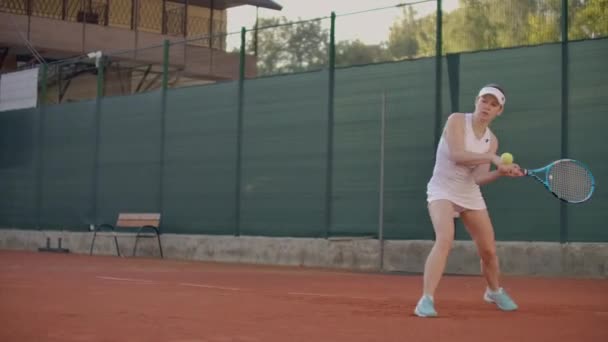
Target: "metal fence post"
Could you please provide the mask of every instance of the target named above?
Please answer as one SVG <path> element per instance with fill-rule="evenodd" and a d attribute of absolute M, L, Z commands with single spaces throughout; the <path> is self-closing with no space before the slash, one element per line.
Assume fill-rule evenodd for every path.
<path fill-rule="evenodd" d="M 326 190 L 325 231 L 325 238 L 329 237 L 332 224 L 333 186 L 333 165 L 334 131 L 334 101 L 335 79 L 335 22 L 336 16 L 335 12 L 331 12 L 331 19 L 330 40 L 329 49 L 329 62 L 328 71 L 329 75 L 328 84 L 328 109 L 327 132 L 327 149 L 326 172 Z"/>
<path fill-rule="evenodd" d="M 441 134 L 442 112 L 442 95 L 441 91 L 442 85 L 442 0 L 437 0 L 436 15 L 436 38 L 435 69 L 435 117 L 434 138 L 435 136 L 434 146 L 436 150 Z"/>
<path fill-rule="evenodd" d="M 104 82 L 105 64 L 103 60 L 104 59 L 100 60 L 97 66 L 97 98 L 102 98 L 104 95 Z"/>
<path fill-rule="evenodd" d="M 568 0 L 562 0 L 561 27 L 561 113 L 561 158 L 568 158 L 568 143 L 569 145 L 568 128 L 569 84 L 569 75 L 568 30 L 569 26 L 568 19 Z M 560 242 L 563 243 L 568 242 L 569 238 L 568 233 L 568 208 L 565 202 L 560 202 Z"/>
<path fill-rule="evenodd" d="M 91 214 L 91 222 L 87 222 L 90 224 L 98 224 L 98 197 L 99 171 L 100 165 L 99 161 L 101 132 L 101 117 L 103 93 L 104 81 L 104 64 L 102 59 L 97 65 L 97 93 L 94 120 L 94 128 L 95 132 L 94 139 L 94 145 L 93 166 L 92 175 L 91 208 L 90 210 Z"/>
<path fill-rule="evenodd" d="M 159 175 L 158 210 L 162 213 L 163 208 L 164 186 L 164 177 L 165 155 L 166 121 L 167 93 L 168 89 L 169 71 L 169 58 L 170 40 L 165 39 L 163 43 L 163 73 L 162 77 L 161 100 L 160 125 L 160 140 L 159 163 Z"/>
<path fill-rule="evenodd" d="M 243 125 L 244 95 L 245 67 L 246 68 L 246 28 L 242 26 L 241 31 L 240 58 L 238 87 L 238 105 L 237 116 L 236 139 L 236 169 L 235 192 L 235 236 L 240 236 L 241 232 L 241 187 L 242 165 L 242 147 Z"/>
<path fill-rule="evenodd" d="M 42 209 L 43 187 L 44 159 L 44 153 L 43 155 L 44 148 L 45 116 L 45 109 L 46 105 L 45 101 L 47 92 L 48 70 L 48 65 L 44 62 L 41 67 L 41 88 L 38 109 L 38 129 L 37 140 L 38 146 L 37 150 L 36 171 L 36 221 L 37 229 L 42 229 Z"/>

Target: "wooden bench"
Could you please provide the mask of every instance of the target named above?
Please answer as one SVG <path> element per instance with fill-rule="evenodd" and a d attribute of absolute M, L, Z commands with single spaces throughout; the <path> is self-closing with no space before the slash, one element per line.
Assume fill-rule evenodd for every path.
<path fill-rule="evenodd" d="M 160 232 L 159 227 L 161 215 L 158 213 L 120 213 L 118 216 L 117 221 L 115 225 L 109 224 L 102 224 L 95 227 L 93 238 L 90 249 L 90 255 L 92 255 L 95 241 L 98 232 L 111 232 L 114 238 L 117 254 L 120 257 L 120 250 L 118 244 L 116 233 L 116 228 L 139 228 L 136 233 L 134 246 L 132 255 L 135 256 L 139 237 L 148 238 L 157 238 L 161 258 L 163 258 L 163 253 L 160 238 Z"/>

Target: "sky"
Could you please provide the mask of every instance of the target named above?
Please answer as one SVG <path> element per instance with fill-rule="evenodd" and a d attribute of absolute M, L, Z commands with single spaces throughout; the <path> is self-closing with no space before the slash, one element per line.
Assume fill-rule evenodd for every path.
<path fill-rule="evenodd" d="M 403 13 L 403 8 L 394 8 L 396 4 L 422 2 L 414 5 L 414 10 L 423 15 L 434 12 L 436 7 L 436 1 L 409 0 L 405 1 L 393 0 L 337 0 L 333 1 L 319 0 L 273 0 L 284 7 L 281 11 L 260 8 L 258 14 L 260 18 L 285 16 L 289 21 L 303 20 L 324 17 L 329 17 L 332 11 L 336 12 L 336 41 L 358 39 L 367 44 L 377 44 L 388 39 L 390 26 Z M 250 28 L 254 25 L 256 17 L 256 8 L 252 6 L 241 6 L 228 10 L 228 32 L 240 32 L 242 26 Z M 443 0 L 443 11 L 449 11 L 458 6 L 458 0 Z M 228 46 L 238 44 L 240 39 L 236 33 L 233 39 L 228 39 Z M 372 9 L 380 9 L 366 13 L 345 15 L 350 13 L 364 11 Z M 330 23 L 328 18 L 321 23 L 329 29 Z M 378 8 L 391 7 L 386 9 Z"/>

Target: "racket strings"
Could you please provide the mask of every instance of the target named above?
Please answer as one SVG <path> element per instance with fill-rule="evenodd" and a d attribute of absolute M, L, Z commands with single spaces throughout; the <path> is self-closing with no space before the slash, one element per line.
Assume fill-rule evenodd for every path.
<path fill-rule="evenodd" d="M 554 194 L 561 198 L 570 202 L 578 202 L 586 200 L 591 194 L 593 190 L 593 177 L 587 168 L 573 161 L 562 161 L 555 164 L 549 171 L 548 178 L 549 187 Z"/>

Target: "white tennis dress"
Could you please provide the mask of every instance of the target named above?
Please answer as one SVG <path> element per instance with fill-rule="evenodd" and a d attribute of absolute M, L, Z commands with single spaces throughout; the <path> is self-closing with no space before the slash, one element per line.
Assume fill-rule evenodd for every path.
<path fill-rule="evenodd" d="M 429 203 L 435 200 L 445 199 L 451 201 L 456 207 L 456 211 L 460 212 L 467 209 L 472 210 L 479 210 L 486 209 L 486 205 L 479 186 L 475 183 L 474 178 L 472 173 L 475 166 L 470 166 L 458 165 L 450 159 L 448 143 L 444 136 L 446 131 L 444 131 L 438 145 L 435 164 L 432 176 L 427 186 L 427 200 Z M 470 112 L 465 115 L 465 150 L 470 152 L 483 153 L 487 153 L 490 149 L 492 134 L 489 128 L 487 128 L 482 138 L 478 139 L 474 133 L 472 124 L 473 116 Z"/>

